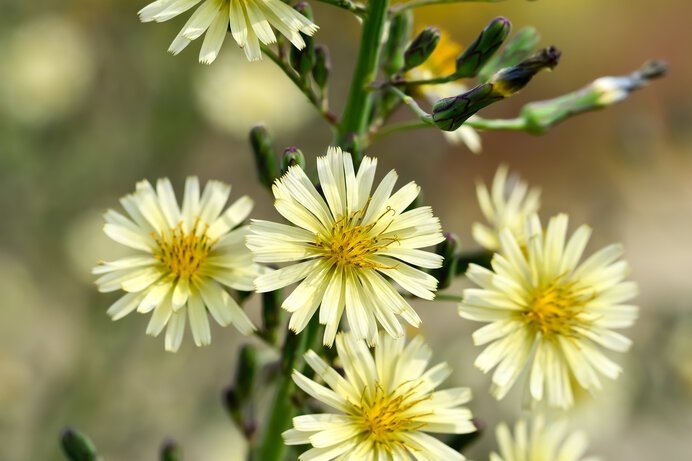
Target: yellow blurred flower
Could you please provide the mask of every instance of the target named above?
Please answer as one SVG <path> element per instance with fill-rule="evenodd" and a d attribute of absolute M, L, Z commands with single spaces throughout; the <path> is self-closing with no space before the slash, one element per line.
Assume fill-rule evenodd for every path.
<path fill-rule="evenodd" d="M 296 130 L 308 123 L 313 115 L 313 109 L 305 97 L 282 73 L 276 66 L 269 62 L 250 63 L 238 56 L 234 49 L 220 56 L 214 66 L 199 68 L 194 83 L 194 91 L 198 107 L 202 115 L 216 128 L 240 139 L 247 139 L 249 130 L 259 123 L 263 123 L 270 128 L 273 133 L 280 134 Z"/>
<path fill-rule="evenodd" d="M 93 81 L 94 69 L 93 57 L 88 45 L 89 41 L 76 26 L 66 19 L 56 16 L 47 16 L 19 25 L 10 35 L 7 46 L 0 58 L 0 103 L 8 114 L 19 122 L 34 126 L 40 126 L 61 118 L 75 109 L 84 99 Z"/>

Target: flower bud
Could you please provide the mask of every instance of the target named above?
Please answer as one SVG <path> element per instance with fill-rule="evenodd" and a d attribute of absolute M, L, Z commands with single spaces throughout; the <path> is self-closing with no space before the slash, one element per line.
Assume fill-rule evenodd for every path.
<path fill-rule="evenodd" d="M 259 361 L 256 347 L 247 343 L 240 351 L 238 363 L 236 370 L 235 383 L 235 393 L 238 400 L 241 404 L 249 400 L 253 391 L 253 387 L 258 366 Z"/>
<path fill-rule="evenodd" d="M 435 27 L 428 27 L 421 32 L 411 43 L 406 50 L 404 54 L 404 70 L 410 70 L 420 65 L 427 60 L 434 50 L 439 42 L 441 35 L 440 30 Z"/>
<path fill-rule="evenodd" d="M 97 461 L 99 458 L 94 445 L 87 436 L 72 428 L 67 428 L 62 432 L 61 439 L 61 443 L 66 456 L 72 461 Z"/>
<path fill-rule="evenodd" d="M 315 53 L 316 59 L 315 64 L 312 70 L 312 75 L 315 82 L 322 92 L 324 92 L 326 87 L 331 70 L 331 63 L 329 54 L 327 48 L 322 45 L 315 46 Z"/>
<path fill-rule="evenodd" d="M 412 32 L 413 18 L 413 13 L 409 9 L 393 17 L 389 23 L 388 36 L 382 51 L 382 58 L 383 68 L 387 76 L 391 77 L 404 68 L 404 55 L 407 43 L 408 43 Z"/>
<path fill-rule="evenodd" d="M 651 80 L 663 76 L 668 66 L 663 62 L 659 61 L 652 61 L 646 63 L 638 70 L 627 76 L 611 77 L 601 77 L 580 90 L 553 99 L 526 104 L 519 115 L 526 121 L 526 131 L 533 134 L 542 134 L 550 127 L 573 115 L 588 111 L 597 110 L 621 101 L 627 97 L 631 92 L 644 86 Z"/>
<path fill-rule="evenodd" d="M 306 163 L 304 155 L 301 150 L 295 147 L 290 147 L 285 149 L 283 154 L 282 161 L 282 174 L 285 174 L 291 166 L 298 165 L 301 169 L 305 170 Z"/>
<path fill-rule="evenodd" d="M 282 322 L 282 315 L 283 311 L 280 307 L 281 303 L 281 289 L 262 293 L 262 305 L 263 329 L 262 334 L 264 338 L 272 344 L 276 342 L 278 330 Z M 301 164 L 294 160 L 295 164 L 299 164 L 303 169 L 305 160 L 301 152 L 299 150 Z M 284 165 L 286 165 L 286 153 L 284 159 Z"/>
<path fill-rule="evenodd" d="M 456 270 L 457 262 L 456 253 L 460 246 L 458 237 L 452 234 L 444 234 L 445 239 L 437 245 L 435 252 L 444 258 L 442 266 L 431 273 L 438 281 L 438 290 L 443 289 L 449 286 L 456 274 Z"/>
<path fill-rule="evenodd" d="M 242 404 L 239 400 L 236 392 L 234 386 L 228 386 L 223 392 L 222 396 L 224 407 L 225 407 L 234 423 L 241 429 L 243 425 L 243 415 Z"/>
<path fill-rule="evenodd" d="M 182 451 L 179 445 L 173 440 L 167 439 L 162 446 L 160 457 L 161 461 L 182 461 Z"/>
<path fill-rule="evenodd" d="M 294 47 L 290 47 L 289 58 L 289 62 L 292 68 L 296 70 L 301 77 L 304 78 L 312 71 L 316 63 L 316 54 L 314 41 L 313 37 L 302 33 L 300 34 L 305 43 L 305 47 L 301 49 Z M 308 3 L 302 2 L 295 5 L 294 8 L 296 10 L 311 21 L 314 19 L 311 7 Z"/>
<path fill-rule="evenodd" d="M 499 17 L 492 20 L 484 29 L 472 44 L 456 59 L 456 70 L 455 75 L 459 78 L 467 78 L 476 76 L 481 69 L 488 61 L 504 41 L 510 32 L 511 28 L 511 24 L 509 20 L 503 17 Z"/>
<path fill-rule="evenodd" d="M 489 83 L 485 83 L 474 88 L 470 91 L 457 96 L 442 99 L 436 102 L 433 106 L 433 121 L 438 128 L 444 131 L 454 131 L 460 127 L 467 119 L 481 109 L 495 102 L 504 98 L 504 97 L 493 92 L 493 85 Z"/>
<path fill-rule="evenodd" d="M 513 66 L 517 64 L 529 56 L 533 49 L 537 46 L 540 39 L 540 35 L 536 29 L 532 27 L 526 27 L 522 29 L 511 38 L 499 53 L 492 57 L 479 72 L 477 77 L 480 82 L 484 82 L 490 79 L 494 73 L 503 68 Z"/>
<path fill-rule="evenodd" d="M 252 128 L 250 132 L 250 142 L 254 154 L 259 180 L 265 187 L 270 188 L 277 175 L 277 170 L 275 158 L 273 137 L 266 127 L 259 125 Z"/>
<path fill-rule="evenodd" d="M 561 53 L 556 47 L 552 46 L 551 47 L 542 49 L 534 55 L 513 66 L 502 69 L 494 74 L 489 81 L 493 86 L 493 92 L 499 96 L 508 97 L 522 89 L 539 71 L 546 69 L 551 70 L 558 64 Z"/>

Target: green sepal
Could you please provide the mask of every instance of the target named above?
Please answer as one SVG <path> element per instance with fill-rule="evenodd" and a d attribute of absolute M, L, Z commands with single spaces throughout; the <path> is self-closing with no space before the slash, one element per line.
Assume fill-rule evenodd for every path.
<path fill-rule="evenodd" d="M 467 78 L 476 76 L 481 69 L 488 61 L 502 44 L 509 34 L 511 30 L 511 24 L 509 20 L 503 17 L 499 17 L 492 20 L 483 30 L 476 39 L 456 60 L 456 67 L 455 78 Z"/>
<path fill-rule="evenodd" d="M 405 60 L 404 55 L 406 47 L 411 37 L 413 25 L 413 12 L 408 10 L 396 15 L 389 21 L 388 37 L 382 50 L 381 60 L 383 70 L 387 76 L 392 77 L 403 69 Z"/>

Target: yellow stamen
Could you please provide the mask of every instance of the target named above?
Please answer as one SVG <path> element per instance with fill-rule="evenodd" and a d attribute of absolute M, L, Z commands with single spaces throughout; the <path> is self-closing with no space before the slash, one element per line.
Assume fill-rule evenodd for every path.
<path fill-rule="evenodd" d="M 371 231 L 379 221 L 389 214 L 397 214 L 389 206 L 383 214 L 368 225 L 361 225 L 367 208 L 367 203 L 364 208 L 341 218 L 333 224 L 329 237 L 324 239 L 316 235 L 316 245 L 321 248 L 325 258 L 330 262 L 342 267 L 379 268 L 390 268 L 376 263 L 370 260 L 369 256 L 399 240 L 397 236 L 391 237 L 382 237 L 392 223 L 393 219 L 376 235 L 371 235 Z"/>
<path fill-rule="evenodd" d="M 158 245 L 160 253 L 155 256 L 169 271 L 177 277 L 190 278 L 197 272 L 205 258 L 208 256 L 213 246 L 218 240 L 212 241 L 207 234 L 209 226 L 206 224 L 203 232 L 198 236 L 199 217 L 194 225 L 187 234 L 183 229 L 182 221 L 176 228 L 171 229 L 170 238 L 170 242 L 164 233 L 158 234 L 152 232 L 152 236 Z"/>
<path fill-rule="evenodd" d="M 558 283 L 561 277 L 558 277 L 545 288 L 537 290 L 532 301 L 526 310 L 521 313 L 525 322 L 536 332 L 540 332 L 546 339 L 553 340 L 559 336 L 570 338 L 573 335 L 572 327 L 583 322 L 578 319 L 584 307 L 594 297 L 585 297 L 575 292 L 573 283 Z"/>
<path fill-rule="evenodd" d="M 381 385 L 378 383 L 373 397 L 367 399 L 364 391 L 359 405 L 352 404 L 355 415 L 362 428 L 365 435 L 376 443 L 382 445 L 387 451 L 391 451 L 392 446 L 397 445 L 406 450 L 417 450 L 412 446 L 399 440 L 398 433 L 416 431 L 425 426 L 425 423 L 417 423 L 413 421 L 429 413 L 414 413 L 409 411 L 419 403 L 430 398 L 430 395 L 417 399 L 413 399 L 417 385 L 411 386 L 404 392 L 400 391 L 401 387 L 387 395 Z"/>

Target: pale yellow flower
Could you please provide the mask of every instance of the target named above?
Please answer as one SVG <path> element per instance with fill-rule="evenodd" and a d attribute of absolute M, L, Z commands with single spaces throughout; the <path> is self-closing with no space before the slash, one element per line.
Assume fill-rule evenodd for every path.
<path fill-rule="evenodd" d="M 495 174 L 490 192 L 484 183 L 478 183 L 476 187 L 477 195 L 480 207 L 490 226 L 480 223 L 474 223 L 472 227 L 472 234 L 476 242 L 492 252 L 500 248 L 499 232 L 504 228 L 509 229 L 521 247 L 525 246 L 524 231 L 527 218 L 540 209 L 540 188 L 529 188 L 526 182 L 522 181 L 517 177 L 508 179 L 508 169 L 506 165 L 500 165 Z"/>
<path fill-rule="evenodd" d="M 215 60 L 224 41 L 229 28 L 235 41 L 244 51 L 249 61 L 261 60 L 260 42 L 266 44 L 277 42 L 272 26 L 300 50 L 306 45 L 300 33 L 312 36 L 319 28 L 300 13 L 280 0 L 157 0 L 140 10 L 139 15 L 142 22 L 163 22 L 181 14 L 201 3 L 184 26 L 169 48 L 169 53 L 178 54 L 191 42 L 206 32 L 199 58 L 200 62 L 209 64 Z"/>
<path fill-rule="evenodd" d="M 248 245 L 255 255 L 256 261 L 265 263 L 296 262 L 254 281 L 258 292 L 268 292 L 303 280 L 281 306 L 292 313 L 288 328 L 300 333 L 319 307 L 319 323 L 326 325 L 323 344 L 332 345 L 344 310 L 355 337 L 374 344 L 378 336 L 378 322 L 392 336 L 399 337 L 405 334 L 396 314 L 417 328 L 421 320 L 408 302 L 393 288 L 386 276 L 414 295 L 427 300 L 432 300 L 438 283 L 434 277 L 414 267 L 436 268 L 441 266 L 442 256 L 420 249 L 443 241 L 439 220 L 433 216 L 431 207 L 420 207 L 405 211 L 418 195 L 420 188 L 412 181 L 392 195 L 397 176 L 396 171 L 390 171 L 371 195 L 371 191 L 377 163 L 376 159 L 364 157 L 356 175 L 350 154 L 331 147 L 326 156 L 317 158 L 318 173 L 324 198 L 317 191 L 303 170 L 295 165 L 273 185 L 276 210 L 297 227 L 254 219 Z"/>
<path fill-rule="evenodd" d="M 461 406 L 471 400 L 471 391 L 467 388 L 452 388 L 440 391 L 434 391 L 452 372 L 445 362 L 426 370 L 432 353 L 419 336 L 406 344 L 404 338 L 394 339 L 381 332 L 378 344 L 372 354 L 363 340 L 358 340 L 350 333 L 340 333 L 336 339 L 338 356 L 344 370 L 344 377 L 311 350 L 305 356 L 306 361 L 327 386 L 319 384 L 297 371 L 293 372 L 293 379 L 300 388 L 312 397 L 334 409 L 335 413 L 308 414 L 293 418 L 293 428 L 283 434 L 287 445 L 311 444 L 311 448 L 299 456 L 300 461 L 336 460 L 408 461 L 415 460 L 464 460 L 464 456 L 427 433 L 460 434 L 474 432 L 476 428 L 471 420 L 471 411 Z"/>
<path fill-rule="evenodd" d="M 586 435 L 582 432 L 576 432 L 568 433 L 568 429 L 565 421 L 553 422 L 547 425 L 544 418 L 540 415 L 534 418 L 530 432 L 526 421 L 521 420 L 516 423 L 513 437 L 507 425 L 503 423 L 496 428 L 496 436 L 499 447 L 500 455 L 494 452 L 490 453 L 490 461 L 596 461 L 600 459 L 592 456 L 582 457 L 586 451 L 588 446 Z"/>
<path fill-rule="evenodd" d="M 189 177 L 186 182 L 182 208 L 179 208 L 170 182 L 166 179 L 159 179 L 155 190 L 148 181 L 139 181 L 135 193 L 122 197 L 121 202 L 129 218 L 111 209 L 106 213 L 104 231 L 112 239 L 138 251 L 136 255 L 111 262 L 100 262 L 92 271 L 101 275 L 95 282 L 101 292 L 123 290 L 127 293 L 109 308 L 108 313 L 115 321 L 135 310 L 141 313 L 153 312 L 146 333 L 157 337 L 167 324 L 165 350 L 176 352 L 181 343 L 188 316 L 194 341 L 199 346 L 208 345 L 211 340 L 207 310 L 222 327 L 232 323 L 244 334 L 252 333 L 255 327 L 236 301 L 229 295 L 224 286 L 238 290 L 252 291 L 254 278 L 267 271 L 252 261 L 252 255 L 245 245 L 245 239 L 250 229 L 246 226 L 238 227 L 250 213 L 254 202 L 245 195 L 223 211 L 231 187 L 217 181 L 208 182 L 202 194 L 196 177 Z"/>
<path fill-rule="evenodd" d="M 481 287 L 466 289 L 459 311 L 463 318 L 490 323 L 474 332 L 473 339 L 476 345 L 488 345 L 475 361 L 475 365 L 486 373 L 494 368 L 491 392 L 498 399 L 504 397 L 524 369 L 528 368 L 526 393 L 535 401 L 541 401 L 546 393 L 549 405 L 567 408 L 573 404 L 573 383 L 593 392 L 601 388 L 599 373 L 613 379 L 621 372 L 621 368 L 605 355 L 598 346 L 620 352 L 628 350 L 631 340 L 612 330 L 631 326 L 637 317 L 638 307 L 625 303 L 637 295 L 636 283 L 625 280 L 629 270 L 625 261 L 616 261 L 623 253 L 620 245 L 610 245 L 579 263 L 592 230 L 583 224 L 566 242 L 568 218 L 565 214 L 552 217 L 544 234 L 539 218 L 534 214 L 527 221 L 525 232 L 526 248 L 522 247 L 507 227 L 500 231 L 500 250 L 492 259 L 492 271 L 476 265 L 470 266 L 466 276 Z"/>

